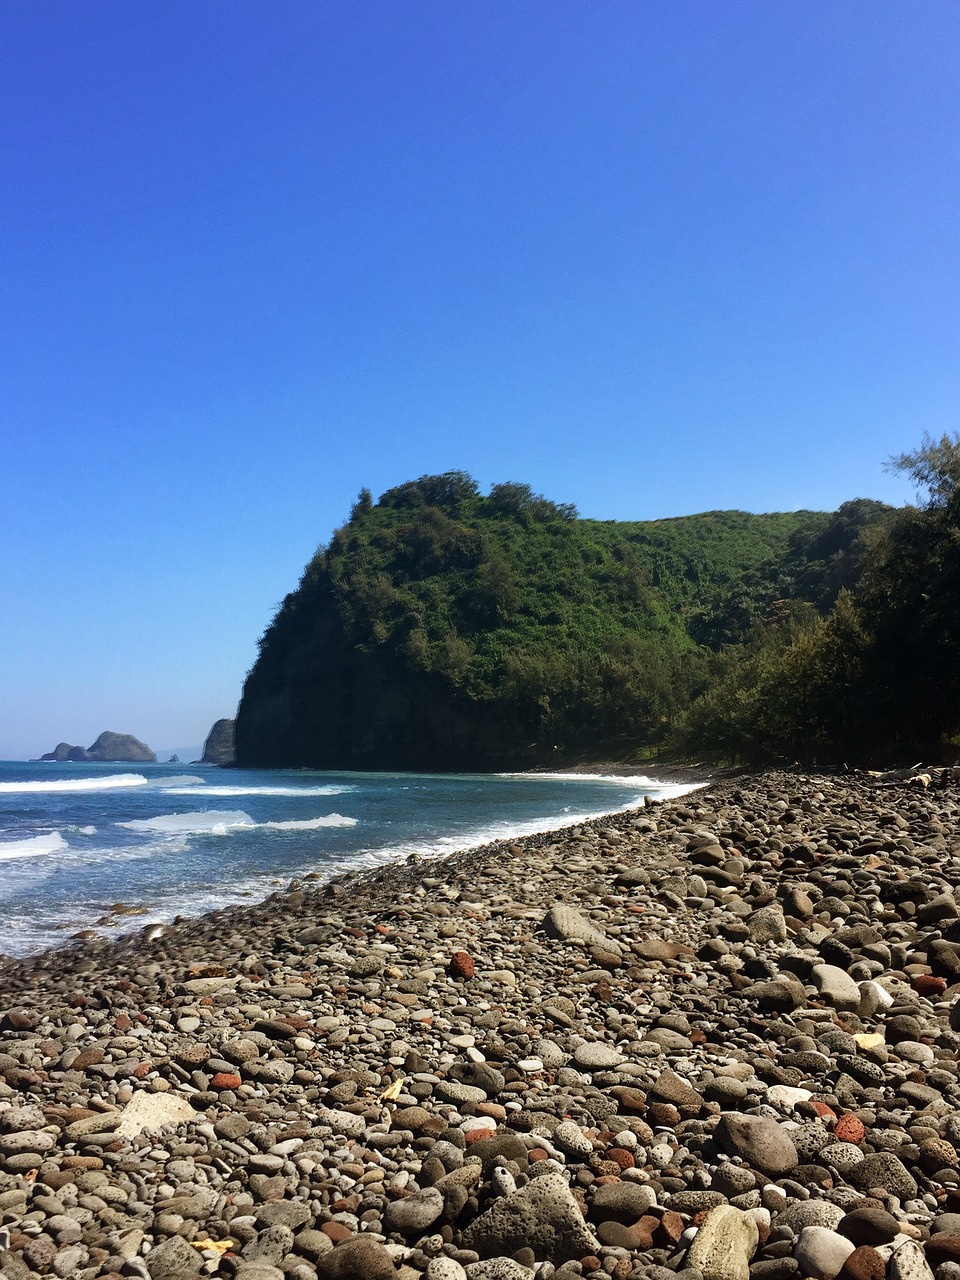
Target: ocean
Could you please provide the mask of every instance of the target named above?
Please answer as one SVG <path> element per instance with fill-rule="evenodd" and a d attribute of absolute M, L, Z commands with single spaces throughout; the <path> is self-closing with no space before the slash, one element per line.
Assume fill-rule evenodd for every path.
<path fill-rule="evenodd" d="M 225 770 L 200 766 L 0 762 L 0 953 L 18 956 L 65 943 L 82 930 L 94 929 L 99 936 L 115 936 L 181 915 L 194 917 L 232 904 L 257 902 L 295 878 L 314 872 L 325 880 L 347 870 L 372 867 L 409 856 L 433 857 L 501 839 L 572 825 L 598 815 L 643 805 L 644 797 L 663 798 L 692 789 L 647 778 L 568 774 L 442 775 Z"/>

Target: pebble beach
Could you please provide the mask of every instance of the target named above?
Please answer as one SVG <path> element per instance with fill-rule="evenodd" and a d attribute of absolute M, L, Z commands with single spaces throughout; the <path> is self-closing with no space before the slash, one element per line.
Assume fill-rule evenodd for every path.
<path fill-rule="evenodd" d="M 299 880 L 262 903 L 0 964 L 0 1273 L 6 1277 L 289 1280 L 562 1280 L 673 1280 L 960 1280 L 960 774 L 942 768 L 914 777 L 770 773 L 722 779 L 677 799 L 433 861 L 410 860 L 328 882 Z"/>

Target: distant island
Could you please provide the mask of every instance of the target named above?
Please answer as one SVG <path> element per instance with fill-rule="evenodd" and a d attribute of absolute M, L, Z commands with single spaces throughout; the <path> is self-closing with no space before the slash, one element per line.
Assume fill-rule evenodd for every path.
<path fill-rule="evenodd" d="M 54 750 L 41 756 L 40 760 L 46 762 L 119 762 L 156 763 L 157 757 L 153 750 L 133 735 L 104 731 L 89 748 L 60 742 Z"/>

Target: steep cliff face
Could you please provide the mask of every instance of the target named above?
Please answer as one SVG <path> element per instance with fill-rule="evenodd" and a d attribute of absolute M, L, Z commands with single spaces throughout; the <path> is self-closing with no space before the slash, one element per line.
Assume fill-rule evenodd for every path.
<path fill-rule="evenodd" d="M 247 679 L 236 721 L 236 757 L 238 765 L 455 770 L 513 768 L 619 756 L 655 739 L 702 683 L 711 647 L 743 632 L 779 598 L 791 595 L 798 572 L 810 566 L 806 551 L 831 523 L 830 514 L 807 512 L 755 516 L 740 512 L 715 512 L 673 520 L 627 523 L 588 521 L 516 484 L 496 485 L 485 498 L 463 472 L 417 480 L 384 493 L 377 503 L 364 491 L 347 523 L 313 559 L 260 641 L 260 655 Z"/>
<path fill-rule="evenodd" d="M 234 763 L 235 756 L 234 733 L 235 720 L 228 718 L 221 718 L 214 723 L 205 741 L 200 764 L 229 765 Z"/>
<path fill-rule="evenodd" d="M 98 762 L 139 762 L 143 763 L 156 762 L 157 757 L 151 748 L 132 735 L 104 731 L 89 748 L 74 746 L 64 742 L 59 743 L 53 751 L 40 757 L 42 761 Z"/>
<path fill-rule="evenodd" d="M 471 696 L 438 673 L 411 670 L 403 654 L 356 652 L 333 613 L 324 615 L 306 637 L 293 637 L 277 650 L 275 662 L 264 664 L 249 677 L 237 717 L 237 763 L 252 767 L 311 767 L 321 769 L 388 769 L 458 771 L 532 767 L 543 755 L 521 708 Z"/>

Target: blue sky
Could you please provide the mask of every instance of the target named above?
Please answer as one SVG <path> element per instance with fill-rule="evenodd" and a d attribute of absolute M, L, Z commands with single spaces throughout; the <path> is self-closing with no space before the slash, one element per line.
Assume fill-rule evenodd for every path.
<path fill-rule="evenodd" d="M 423 473 L 463 468 L 483 486 L 516 479 L 595 518 L 651 518 L 714 509 L 833 508 L 856 495 L 905 502 L 909 487 L 881 469 L 885 458 L 956 427 L 960 392 L 960 107 L 956 90 L 960 11 L 954 0 L 769 1 L 715 0 L 321 0 L 11 0 L 0 10 L 0 420 L 4 435 L 0 477 L 0 756 L 36 755 L 62 739 L 89 744 L 103 728 L 135 733 L 157 747 L 199 743 L 215 717 L 232 714 L 258 637 L 318 543 L 328 539 L 363 485 L 377 493 Z"/>

